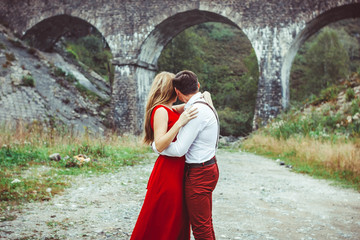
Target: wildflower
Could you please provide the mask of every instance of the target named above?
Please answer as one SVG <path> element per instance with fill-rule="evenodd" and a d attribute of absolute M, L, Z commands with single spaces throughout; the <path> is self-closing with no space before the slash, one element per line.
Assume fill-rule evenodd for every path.
<path fill-rule="evenodd" d="M 352 116 L 347 116 L 347 122 L 350 123 L 352 122 Z"/>
<path fill-rule="evenodd" d="M 340 126 L 339 122 L 338 124 L 337 122 L 336 127 L 339 128 Z"/>

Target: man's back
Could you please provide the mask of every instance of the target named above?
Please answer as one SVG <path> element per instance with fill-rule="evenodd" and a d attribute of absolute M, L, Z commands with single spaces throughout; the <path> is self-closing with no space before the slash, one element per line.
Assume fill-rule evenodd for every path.
<path fill-rule="evenodd" d="M 216 116 L 210 107 L 205 104 L 201 103 L 194 103 L 200 101 L 204 101 L 201 97 L 201 93 L 197 93 L 188 101 L 185 107 L 189 107 L 193 105 L 198 108 L 198 116 L 194 119 L 187 123 L 178 133 L 176 142 L 171 143 L 169 147 L 160 153 L 169 156 L 181 156 L 186 155 L 186 163 L 201 163 L 210 159 L 215 156 L 217 139 L 218 139 L 218 129 L 219 127 Z"/>

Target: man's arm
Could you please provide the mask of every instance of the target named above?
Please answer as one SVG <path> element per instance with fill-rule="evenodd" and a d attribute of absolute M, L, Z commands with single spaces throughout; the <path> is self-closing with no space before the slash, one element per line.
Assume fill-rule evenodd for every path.
<path fill-rule="evenodd" d="M 185 155 L 201 130 L 202 128 L 202 117 L 199 115 L 198 117 L 194 119 L 189 122 L 183 127 L 180 130 L 177 136 L 177 140 L 169 145 L 170 146 L 160 153 L 162 155 L 177 157 L 179 157 Z M 155 141 L 152 145 L 154 152 L 156 149 Z"/>

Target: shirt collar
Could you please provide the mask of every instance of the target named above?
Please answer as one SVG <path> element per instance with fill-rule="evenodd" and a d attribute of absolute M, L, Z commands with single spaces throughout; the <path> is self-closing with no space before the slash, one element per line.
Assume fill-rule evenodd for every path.
<path fill-rule="evenodd" d="M 201 92 L 199 92 L 197 93 L 191 97 L 187 103 L 185 105 L 184 109 L 188 108 L 189 107 L 195 103 L 195 102 L 201 98 Z"/>

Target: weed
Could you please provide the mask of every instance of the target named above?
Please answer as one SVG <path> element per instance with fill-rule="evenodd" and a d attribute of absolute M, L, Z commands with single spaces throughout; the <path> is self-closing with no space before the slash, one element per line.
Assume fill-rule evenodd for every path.
<path fill-rule="evenodd" d="M 54 75 L 58 77 L 65 77 L 66 76 L 66 72 L 64 71 L 60 68 L 59 67 L 55 67 L 53 71 Z"/>
<path fill-rule="evenodd" d="M 16 58 L 14 54 L 12 53 L 6 53 L 8 52 L 5 53 L 6 59 L 7 61 L 11 62 L 16 60 Z"/>
<path fill-rule="evenodd" d="M 354 99 L 355 97 L 355 92 L 353 88 L 348 88 L 346 91 L 345 95 L 346 97 L 346 101 L 350 101 Z"/>
<path fill-rule="evenodd" d="M 0 49 L 6 50 L 4 49 L 6 49 L 6 45 L 4 43 L 0 42 Z"/>
<path fill-rule="evenodd" d="M 35 86 L 35 82 L 34 78 L 30 75 L 25 75 L 27 76 L 23 76 L 22 79 L 22 84 L 20 85 L 25 86 L 33 87 Z"/>
<path fill-rule="evenodd" d="M 77 82 L 78 81 L 75 76 L 71 73 L 68 73 L 65 77 L 66 80 L 72 83 Z"/>
<path fill-rule="evenodd" d="M 75 86 L 77 89 L 82 95 L 84 97 L 92 101 L 99 102 L 105 102 L 107 101 L 103 99 L 98 95 L 94 92 L 88 89 L 78 82 L 75 85 Z"/>

